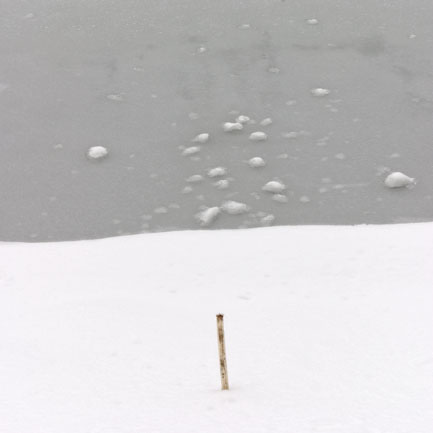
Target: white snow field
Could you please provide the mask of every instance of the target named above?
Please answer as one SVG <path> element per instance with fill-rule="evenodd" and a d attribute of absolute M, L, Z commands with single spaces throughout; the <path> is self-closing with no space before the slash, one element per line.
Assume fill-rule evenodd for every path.
<path fill-rule="evenodd" d="M 0 429 L 1 433 L 294 433 L 321 432 L 356 433 L 431 433 L 433 429 L 433 351 L 432 286 L 433 224 L 342 227 L 284 227 L 248 230 L 157 233 L 92 241 L 38 244 L 0 243 L 0 319 L 1 323 L 0 368 Z M 215 314 L 224 312 L 230 391 L 220 391 Z"/>

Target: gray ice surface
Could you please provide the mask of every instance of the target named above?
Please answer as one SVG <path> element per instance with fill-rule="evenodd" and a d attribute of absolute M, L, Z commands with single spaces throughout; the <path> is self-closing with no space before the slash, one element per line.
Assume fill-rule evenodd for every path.
<path fill-rule="evenodd" d="M 105 237 L 128 233 L 200 228 L 196 213 L 231 200 L 249 205 L 249 212 L 237 215 L 220 213 L 210 228 L 258 227 L 275 219 L 274 224 L 346 224 L 424 221 L 433 220 L 433 2 L 429 0 L 400 1 L 358 0 L 237 1 L 233 0 L 140 1 L 134 0 L 0 0 L 0 239 L 7 241 L 47 241 Z M 416 187 L 391 190 L 382 185 L 389 172 L 397 170 L 417 179 Z M 233 122 L 242 113 L 258 123 L 244 125 L 243 131 L 223 132 L 222 122 Z M 270 180 L 281 180 L 287 187 L 284 201 L 261 189 Z M 109 151 L 108 157 L 93 162 L 85 156 L 91 146 L 105 146 Z M 226 167 L 227 176 L 210 178 L 207 172 L 214 167 Z M 263 157 L 267 166 L 252 169 L 247 162 L 253 157 Z M 265 131 L 268 140 L 255 142 L 247 138 L 254 131 Z M 209 141 L 202 144 L 191 141 L 200 133 L 210 133 Z M 182 155 L 184 148 L 199 145 L 201 151 L 189 156 Z M 313 96 L 315 87 L 331 90 L 327 96 Z M 203 175 L 203 181 L 186 182 L 192 175 Z M 273 120 L 268 126 L 259 125 L 266 117 Z"/>

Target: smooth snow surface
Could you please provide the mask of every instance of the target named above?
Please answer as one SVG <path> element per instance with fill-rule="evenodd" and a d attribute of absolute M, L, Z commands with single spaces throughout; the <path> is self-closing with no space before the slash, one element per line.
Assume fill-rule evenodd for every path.
<path fill-rule="evenodd" d="M 89 147 L 87 154 L 90 159 L 100 159 L 105 158 L 108 154 L 108 149 L 102 146 L 94 146 L 90 148 Z"/>
<path fill-rule="evenodd" d="M 385 182 L 384 182 L 387 187 L 392 188 L 397 188 L 404 187 L 415 184 L 415 179 L 408 176 L 403 173 L 399 172 L 393 172 L 386 177 Z"/>
<path fill-rule="evenodd" d="M 413 224 L 388 226 L 330 227 L 292 227 L 245 230 L 149 234 L 94 241 L 36 244 L 0 244 L 0 360 L 0 429 L 1 433 L 309 433 L 313 432 L 352 433 L 431 433 L 433 429 L 433 301 L 431 259 L 433 252 L 433 224 Z M 220 386 L 215 314 L 224 313 L 230 390 L 222 392 Z"/>

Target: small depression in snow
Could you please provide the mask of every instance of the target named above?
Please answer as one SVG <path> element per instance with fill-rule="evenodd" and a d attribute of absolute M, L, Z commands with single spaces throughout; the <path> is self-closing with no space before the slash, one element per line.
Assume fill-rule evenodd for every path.
<path fill-rule="evenodd" d="M 356 2 L 356 14 L 349 2 L 315 8 L 313 17 L 306 3 L 252 1 L 238 9 L 228 0 L 210 3 L 204 11 L 197 0 L 175 3 L 168 11 L 162 3 L 126 7 L 121 1 L 91 6 L 77 2 L 65 8 L 46 0 L 31 3 L 3 0 L 0 33 L 0 147 L 0 241 L 61 241 L 170 230 L 240 228 L 274 225 L 394 223 L 433 220 L 433 140 L 431 116 L 433 112 L 432 55 L 433 27 L 422 18 L 433 13 L 433 4 L 416 0 L 391 7 L 381 3 Z M 413 14 L 421 2 L 424 14 Z"/>

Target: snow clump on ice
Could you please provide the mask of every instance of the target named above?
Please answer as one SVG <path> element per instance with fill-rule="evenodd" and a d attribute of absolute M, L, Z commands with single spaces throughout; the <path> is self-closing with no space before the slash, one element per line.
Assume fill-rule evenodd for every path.
<path fill-rule="evenodd" d="M 267 134 L 263 132 L 259 131 L 258 131 L 250 134 L 249 139 L 253 141 L 262 141 L 267 139 Z"/>
<path fill-rule="evenodd" d="M 93 146 L 88 149 L 87 156 L 91 159 L 101 159 L 107 156 L 108 154 L 108 149 L 102 146 Z"/>
<path fill-rule="evenodd" d="M 267 182 L 262 188 L 263 191 L 274 193 L 279 193 L 283 192 L 286 188 L 286 187 L 282 182 L 278 181 L 269 181 L 271 182 Z"/>
<path fill-rule="evenodd" d="M 313 96 L 322 97 L 330 94 L 331 93 L 329 89 L 321 88 L 315 88 L 311 90 L 311 92 Z"/>
<path fill-rule="evenodd" d="M 260 220 L 261 225 L 266 226 L 272 225 L 275 220 L 275 216 L 273 214 L 269 214 L 267 215 L 262 217 Z"/>
<path fill-rule="evenodd" d="M 221 190 L 226 189 L 229 187 L 229 180 L 225 179 L 221 179 L 213 183 L 213 184 L 216 188 Z"/>
<path fill-rule="evenodd" d="M 307 24 L 313 25 L 317 25 L 319 22 L 319 20 L 314 18 L 310 18 L 312 19 L 308 19 L 306 20 Z"/>
<path fill-rule="evenodd" d="M 387 187 L 392 188 L 397 188 L 404 187 L 415 184 L 415 179 L 408 176 L 403 173 L 399 172 L 394 172 L 390 174 L 389 174 L 385 180 L 384 182 Z"/>
<path fill-rule="evenodd" d="M 273 122 L 271 118 L 267 118 L 263 119 L 260 123 L 261 126 L 267 126 L 272 124 Z"/>
<path fill-rule="evenodd" d="M 191 141 L 201 143 L 203 144 L 205 143 L 209 140 L 210 136 L 209 133 L 203 133 L 199 134 Z"/>
<path fill-rule="evenodd" d="M 243 129 L 243 125 L 242 124 L 238 122 L 234 123 L 229 122 L 225 122 L 223 125 L 223 130 L 226 132 L 238 131 Z"/>
<path fill-rule="evenodd" d="M 262 167 L 266 165 L 266 163 L 264 159 L 260 157 L 252 157 L 248 162 L 248 163 L 251 168 L 257 168 Z"/>
<path fill-rule="evenodd" d="M 280 203 L 287 203 L 288 201 L 288 197 L 282 194 L 275 194 L 272 196 L 272 200 L 273 200 Z"/>
<path fill-rule="evenodd" d="M 196 214 L 196 218 L 198 222 L 199 222 L 201 226 L 208 226 L 212 224 L 220 213 L 221 211 L 219 207 L 211 207 L 207 209 Z"/>
<path fill-rule="evenodd" d="M 192 147 L 188 147 L 183 150 L 182 155 L 187 156 L 193 155 L 199 152 L 200 152 L 201 149 L 200 146 L 190 146 Z"/>
<path fill-rule="evenodd" d="M 203 180 L 203 176 L 199 174 L 194 174 L 196 175 L 192 175 L 186 179 L 186 182 L 193 183 L 199 182 Z"/>
<path fill-rule="evenodd" d="M 225 212 L 232 215 L 236 215 L 248 212 L 250 209 L 250 207 L 244 203 L 239 202 L 235 201 L 227 201 L 222 204 L 221 209 Z"/>
<path fill-rule="evenodd" d="M 250 118 L 248 116 L 244 115 L 240 115 L 236 118 L 236 122 L 239 123 L 244 124 L 250 122 Z"/>
<path fill-rule="evenodd" d="M 217 177 L 223 176 L 227 174 L 227 169 L 224 167 L 214 167 L 216 168 L 209 169 L 207 173 L 208 176 L 212 178 Z"/>

